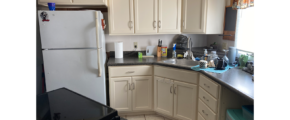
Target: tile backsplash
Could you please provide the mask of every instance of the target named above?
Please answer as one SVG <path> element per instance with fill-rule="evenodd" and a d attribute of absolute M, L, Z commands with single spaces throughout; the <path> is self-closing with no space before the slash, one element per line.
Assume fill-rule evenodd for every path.
<path fill-rule="evenodd" d="M 133 51 L 134 49 L 134 42 L 136 42 L 138 43 L 136 51 L 145 51 L 147 46 L 157 46 L 158 44 L 158 39 L 161 39 L 162 41 L 162 45 L 166 45 L 168 48 L 172 48 L 173 44 L 173 43 L 178 35 L 179 34 L 175 34 L 157 35 L 129 35 L 117 36 L 113 36 L 106 34 L 105 33 L 106 45 L 106 50 L 107 52 L 114 51 L 114 42 L 121 41 L 123 42 L 123 51 Z M 189 34 L 191 35 L 185 35 L 192 38 L 192 47 L 202 47 L 207 45 L 207 42 L 206 35 L 193 35 Z"/>

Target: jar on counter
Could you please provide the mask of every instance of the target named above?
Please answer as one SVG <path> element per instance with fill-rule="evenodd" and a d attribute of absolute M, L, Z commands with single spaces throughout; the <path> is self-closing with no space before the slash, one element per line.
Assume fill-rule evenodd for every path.
<path fill-rule="evenodd" d="M 164 57 L 167 57 L 167 46 L 162 46 L 161 49 L 162 55 L 160 56 Z"/>

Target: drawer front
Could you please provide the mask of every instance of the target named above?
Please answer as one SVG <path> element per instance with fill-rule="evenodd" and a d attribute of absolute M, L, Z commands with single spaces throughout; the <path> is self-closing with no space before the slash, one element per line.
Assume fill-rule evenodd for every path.
<path fill-rule="evenodd" d="M 201 87 L 213 96 L 213 97 L 218 98 L 219 94 L 219 85 L 215 83 L 211 80 L 203 75 L 200 75 L 200 81 L 199 83 L 200 87 Z"/>
<path fill-rule="evenodd" d="M 203 88 L 199 87 L 199 98 L 212 110 L 216 113 L 217 113 L 217 103 L 218 105 L 217 99 L 216 99 L 206 92 Z"/>
<path fill-rule="evenodd" d="M 190 83 L 197 84 L 198 82 L 198 72 L 196 72 L 188 70 L 184 70 L 175 68 L 159 66 L 154 66 L 154 75 L 167 78 L 176 80 L 185 82 Z"/>
<path fill-rule="evenodd" d="M 144 65 L 140 66 L 112 66 L 114 67 L 110 66 L 109 69 L 109 76 L 112 77 L 116 77 L 131 76 L 135 76 L 152 75 L 153 73 L 153 67 L 150 65 Z"/>
<path fill-rule="evenodd" d="M 211 109 L 210 111 L 210 107 L 209 109 L 199 98 L 198 106 L 198 110 L 202 117 L 206 120 L 216 120 L 216 115 Z"/>
<path fill-rule="evenodd" d="M 198 113 L 198 119 L 196 120 L 206 120 L 200 115 L 202 114 Z"/>

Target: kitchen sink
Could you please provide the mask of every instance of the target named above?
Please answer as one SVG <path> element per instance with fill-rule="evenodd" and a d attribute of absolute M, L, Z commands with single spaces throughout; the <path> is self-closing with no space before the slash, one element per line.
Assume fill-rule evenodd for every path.
<path fill-rule="evenodd" d="M 158 61 L 166 64 L 169 64 L 180 65 L 185 66 L 195 66 L 199 64 L 199 62 L 198 61 L 194 61 L 189 59 L 166 59 L 168 60 Z"/>

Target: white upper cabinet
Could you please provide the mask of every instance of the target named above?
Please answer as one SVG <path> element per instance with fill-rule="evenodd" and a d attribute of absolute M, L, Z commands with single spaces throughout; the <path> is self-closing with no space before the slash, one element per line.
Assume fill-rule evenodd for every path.
<path fill-rule="evenodd" d="M 124 1 L 116 0 L 109 0 L 109 17 L 110 35 L 124 35 L 141 34 L 139 35 L 146 34 L 177 34 L 181 33 L 180 25 L 181 19 L 181 0 L 122 0 Z"/>
<path fill-rule="evenodd" d="M 181 11 L 181 0 L 157 0 L 159 1 L 158 6 L 158 33 L 180 33 L 180 29 Z"/>
<path fill-rule="evenodd" d="M 38 0 L 38 4 L 47 6 L 48 1 L 49 2 L 53 2 L 57 4 L 55 5 L 107 5 L 107 0 Z"/>
<path fill-rule="evenodd" d="M 48 2 L 55 2 L 53 3 L 58 4 L 61 3 L 59 4 L 68 3 L 72 3 L 72 0 L 38 0 L 38 4 L 44 3 L 43 4 L 47 5 Z"/>
<path fill-rule="evenodd" d="M 187 33 L 185 32 L 205 33 L 205 25 L 204 23 L 206 11 L 205 8 L 206 8 L 205 4 L 206 0 L 183 0 L 182 7 L 183 8 L 182 11 L 183 15 L 182 13 L 182 32 Z"/>
<path fill-rule="evenodd" d="M 109 27 L 110 34 L 134 34 L 134 23 L 133 6 L 133 0 L 109 0 L 109 4 L 108 8 L 109 14 L 109 23 L 110 29 Z"/>
<path fill-rule="evenodd" d="M 106 5 L 107 4 L 107 0 L 71 0 L 74 2 L 72 3 L 81 4 L 95 5 Z"/>
<path fill-rule="evenodd" d="M 157 0 L 134 0 L 135 24 L 135 33 L 147 34 L 148 33 L 157 33 Z"/>
<path fill-rule="evenodd" d="M 223 26 L 224 16 L 225 4 L 225 0 L 183 0 L 182 7 L 182 14 L 181 31 L 182 33 L 197 34 L 223 34 Z"/>

